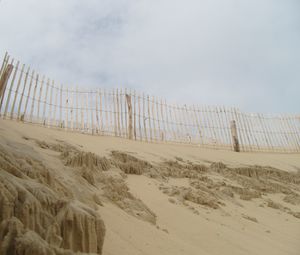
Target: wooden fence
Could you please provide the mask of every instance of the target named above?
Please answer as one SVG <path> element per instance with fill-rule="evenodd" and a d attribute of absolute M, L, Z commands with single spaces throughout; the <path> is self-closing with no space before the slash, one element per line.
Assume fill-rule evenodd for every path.
<path fill-rule="evenodd" d="M 124 89 L 109 89 L 86 90 L 57 84 L 52 80 L 39 74 L 12 58 L 6 52 L 0 71 L 0 114 L 3 119 L 12 119 L 24 122 L 39 124 L 48 127 L 52 127 L 96 135 L 109 135 L 147 142 L 172 143 L 181 143 L 213 148 L 239 151 L 300 153 L 300 117 L 295 115 L 265 115 L 257 113 L 244 113 L 236 108 L 219 106 L 204 106 L 169 104 L 164 99 L 139 93 L 135 91 Z"/>

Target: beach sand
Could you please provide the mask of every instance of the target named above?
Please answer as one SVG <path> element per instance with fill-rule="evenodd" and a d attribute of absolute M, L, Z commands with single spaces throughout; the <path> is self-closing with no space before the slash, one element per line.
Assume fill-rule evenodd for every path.
<path fill-rule="evenodd" d="M 209 254 L 214 255 L 225 254 L 283 254 L 300 255 L 300 154 L 258 153 L 238 153 L 230 151 L 207 149 L 189 145 L 148 143 L 107 136 L 95 136 L 58 130 L 7 120 L 0 120 L 0 144 L 1 148 L 0 169 L 1 184 L 0 209 L 0 254 L 8 254 L 12 251 L 27 252 L 21 254 L 67 254 L 68 250 L 111 255 L 166 254 Z"/>

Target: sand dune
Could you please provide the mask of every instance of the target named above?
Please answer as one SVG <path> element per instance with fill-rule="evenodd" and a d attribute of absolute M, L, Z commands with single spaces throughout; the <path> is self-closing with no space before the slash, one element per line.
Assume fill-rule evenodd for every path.
<path fill-rule="evenodd" d="M 228 151 L 204 149 L 185 145 L 153 144 L 142 143 L 113 137 L 92 136 L 55 130 L 6 120 L 0 120 L 0 254 L 72 254 L 76 252 L 106 254 L 290 254 L 300 254 L 300 158 L 298 154 L 236 153 Z"/>

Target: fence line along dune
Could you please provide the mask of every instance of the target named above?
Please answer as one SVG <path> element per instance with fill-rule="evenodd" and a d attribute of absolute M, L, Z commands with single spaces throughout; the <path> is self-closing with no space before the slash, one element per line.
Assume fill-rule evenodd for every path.
<path fill-rule="evenodd" d="M 165 143 L 180 143 L 212 148 L 240 151 L 259 152 L 272 152 L 295 153 L 300 152 L 300 116 L 291 114 L 279 115 L 251 114 L 242 112 L 236 108 L 216 106 L 175 105 L 167 103 L 164 99 L 139 93 L 135 91 L 124 89 L 107 89 L 86 90 L 59 85 L 54 81 L 34 71 L 12 58 L 6 53 L 0 69 L 0 114 L 3 119 L 12 119 L 28 123 L 38 124 L 43 126 L 96 135 L 108 135 L 146 142 Z"/>

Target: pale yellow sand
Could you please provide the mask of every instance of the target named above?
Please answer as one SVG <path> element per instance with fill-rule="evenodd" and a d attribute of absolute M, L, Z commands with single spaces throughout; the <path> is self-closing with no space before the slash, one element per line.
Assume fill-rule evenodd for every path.
<path fill-rule="evenodd" d="M 300 254 L 300 219 L 282 211 L 265 206 L 261 207 L 262 200 L 255 199 L 250 201 L 238 200 L 240 206 L 226 202 L 226 206 L 216 210 L 188 202 L 187 206 L 177 203 L 168 202 L 170 197 L 159 189 L 160 181 L 141 175 L 128 175 L 126 181 L 132 194 L 141 199 L 157 216 L 156 225 L 141 220 L 127 213 L 112 203 L 105 202 L 103 207 L 98 206 L 97 210 L 103 219 L 106 229 L 103 254 L 113 255 L 158 254 L 229 254 L 283 254 Z M 221 161 L 231 166 L 252 165 L 256 164 L 278 168 L 285 171 L 296 172 L 300 167 L 300 154 L 238 153 L 227 151 L 205 149 L 181 145 L 155 144 L 137 142 L 119 138 L 94 136 L 49 129 L 27 124 L 18 123 L 14 121 L 0 120 L 0 133 L 1 143 L 15 143 L 31 145 L 34 150 L 44 153 L 42 160 L 58 171 L 57 162 L 51 161 L 52 157 L 51 153 L 34 146 L 32 140 L 26 140 L 22 137 L 54 143 L 61 140 L 73 145 L 78 145 L 81 150 L 92 152 L 100 156 L 109 155 L 112 150 L 124 151 L 150 162 L 157 162 L 178 157 L 200 163 L 205 163 Z M 74 182 L 74 190 L 79 189 L 84 198 L 85 189 L 80 182 L 76 183 L 70 174 L 59 172 L 60 177 Z M 170 179 L 166 186 L 189 186 L 188 180 L 184 178 Z M 269 197 L 300 213 L 300 206 L 282 203 L 282 194 L 274 194 Z M 188 205 L 195 207 L 198 214 L 189 209 Z M 248 218 L 256 218 L 256 223 Z"/>
<path fill-rule="evenodd" d="M 300 154 L 248 153 L 237 153 L 229 151 L 205 149 L 197 147 L 182 145 L 157 144 L 132 141 L 125 139 L 103 136 L 96 136 L 66 132 L 62 130 L 57 130 L 44 128 L 34 125 L 18 123 L 14 121 L 5 121 L 0 118 L 0 126 L 3 131 L 1 135 L 9 136 L 12 140 L 20 141 L 21 136 L 25 136 L 34 137 L 41 140 L 50 141 L 55 141 L 55 139 L 63 140 L 75 145 L 79 145 L 83 146 L 82 149 L 96 153 L 100 155 L 110 153 L 111 150 L 117 150 L 131 152 L 142 158 L 152 161 L 160 161 L 163 159 L 174 159 L 174 157 L 182 157 L 194 161 L 203 162 L 208 161 L 212 162 L 221 161 L 227 164 L 234 165 L 247 164 L 268 165 L 288 171 L 296 171 L 296 168 L 300 168 Z"/>

